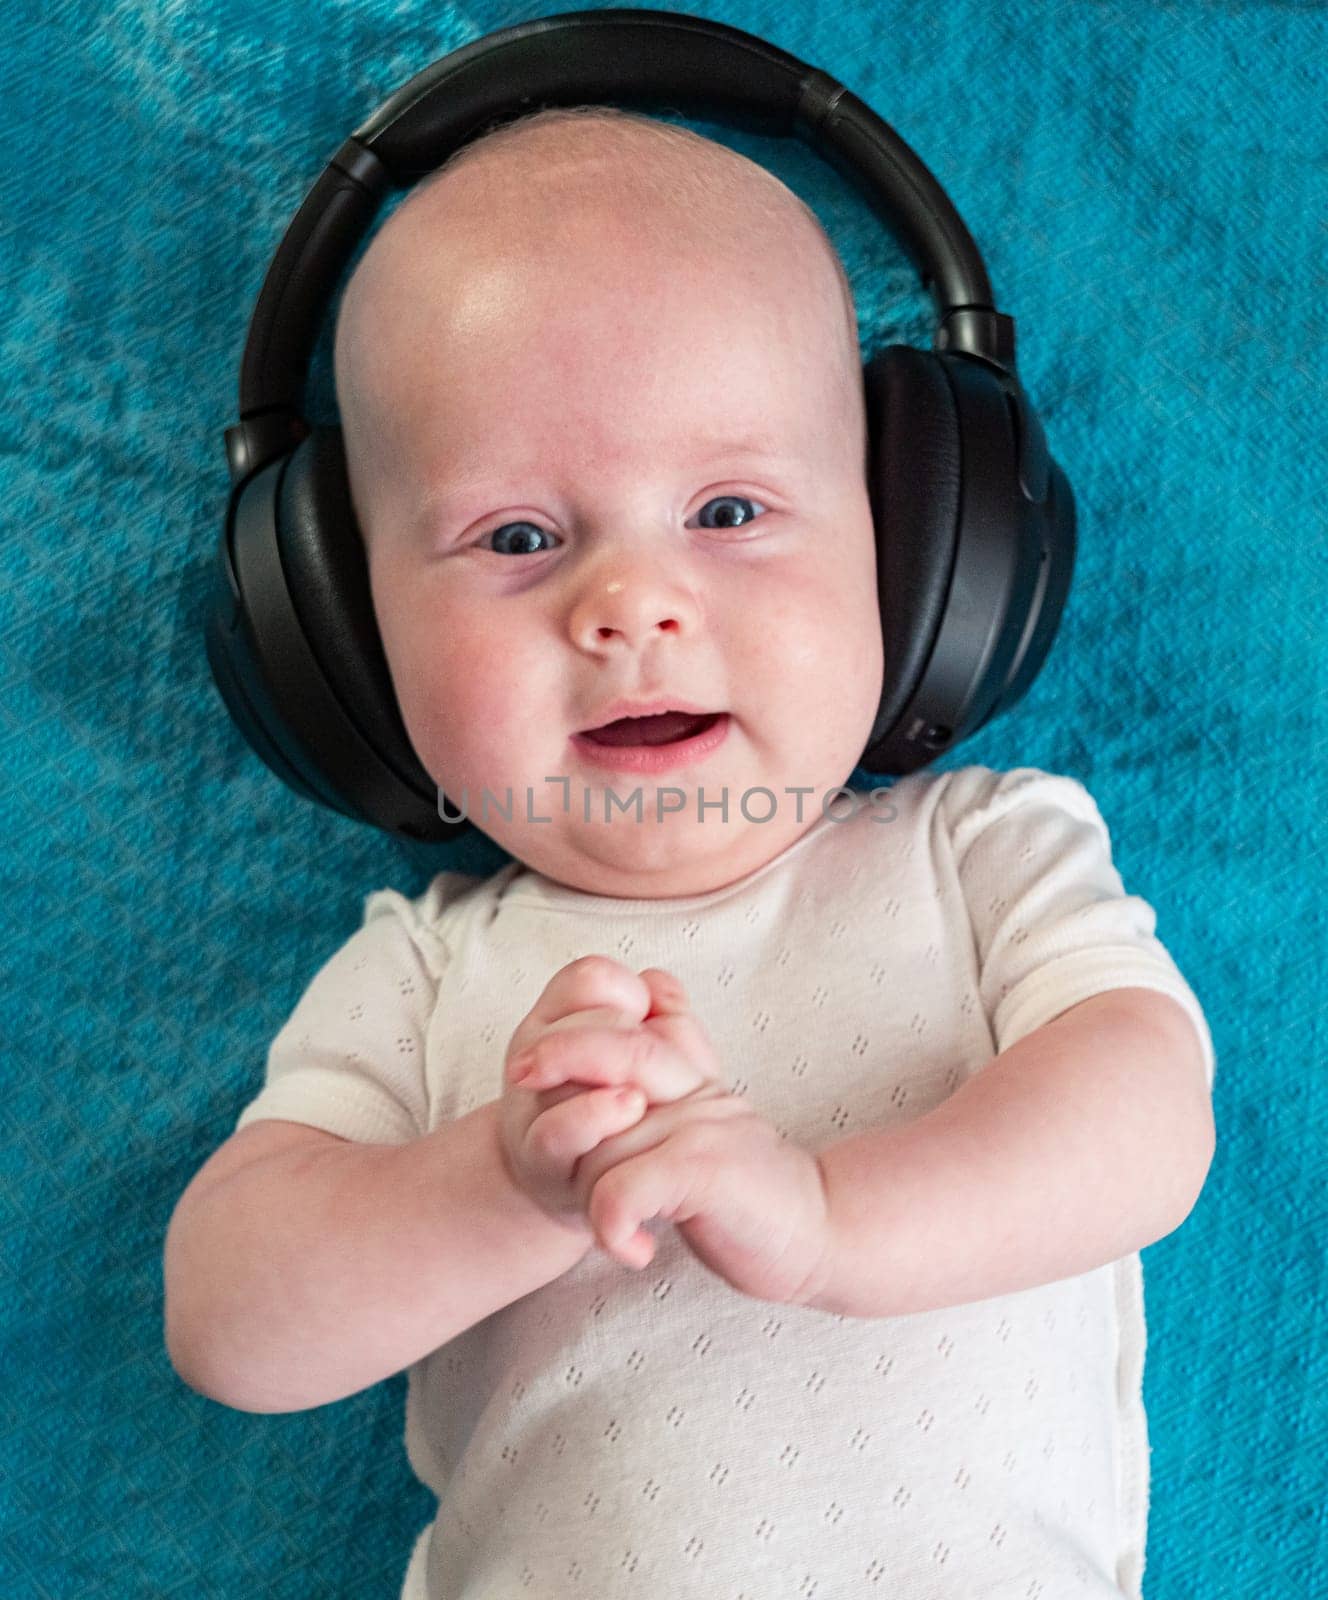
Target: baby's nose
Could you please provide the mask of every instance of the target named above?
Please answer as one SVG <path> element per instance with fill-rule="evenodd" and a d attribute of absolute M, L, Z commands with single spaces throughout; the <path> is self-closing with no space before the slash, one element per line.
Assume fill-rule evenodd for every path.
<path fill-rule="evenodd" d="M 588 575 L 574 603 L 569 625 L 576 644 L 591 651 L 617 641 L 636 648 L 658 634 L 683 634 L 692 631 L 697 617 L 697 605 L 687 586 L 667 571 L 663 560 L 629 559 L 611 563 Z"/>

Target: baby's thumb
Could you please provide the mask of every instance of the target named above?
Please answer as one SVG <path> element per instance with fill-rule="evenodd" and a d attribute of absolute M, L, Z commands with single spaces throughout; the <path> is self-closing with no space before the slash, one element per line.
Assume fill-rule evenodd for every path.
<path fill-rule="evenodd" d="M 685 991 L 680 981 L 664 969 L 654 967 L 641 970 L 640 975 L 650 991 L 651 1000 L 647 1018 L 658 1015 L 686 1013 L 690 1008 Z"/>

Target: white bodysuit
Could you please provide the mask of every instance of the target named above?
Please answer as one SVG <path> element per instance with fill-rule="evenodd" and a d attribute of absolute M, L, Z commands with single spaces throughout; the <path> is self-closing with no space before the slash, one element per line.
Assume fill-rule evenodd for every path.
<path fill-rule="evenodd" d="M 873 1320 L 760 1301 L 736 1291 L 692 1256 L 671 1224 L 654 1221 L 655 1259 L 636 1272 L 594 1248 L 569 1272 L 484 1319 L 409 1369 L 405 1443 L 412 1468 L 440 1501 L 407 1566 L 401 1600 L 1116 1600 L 1140 1595 L 1150 1483 L 1142 1384 L 1145 1331 L 1139 1254 L 1042 1287 L 932 1312 Z M 928 1112 L 1015 1041 L 1096 992 L 1141 985 L 1172 994 L 1192 1015 L 1212 1087 L 1213 1043 L 1197 999 L 1155 934 L 1153 908 L 1123 889 L 1100 810 L 1079 781 L 1030 768 L 912 774 L 875 793 L 844 796 L 781 856 L 729 887 L 685 899 L 636 901 L 579 893 L 512 862 L 489 879 L 443 872 L 413 901 L 388 888 L 365 897 L 363 926 L 318 971 L 269 1049 L 266 1086 L 238 1120 L 289 1118 L 359 1141 L 406 1142 L 499 1096 L 507 1041 L 557 969 L 590 952 L 676 973 L 718 1053 L 724 1083 L 808 1150 Z"/>

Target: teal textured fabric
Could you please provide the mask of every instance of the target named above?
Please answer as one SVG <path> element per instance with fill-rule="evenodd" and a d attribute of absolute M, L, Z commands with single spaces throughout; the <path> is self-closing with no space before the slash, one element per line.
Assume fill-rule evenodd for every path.
<path fill-rule="evenodd" d="M 12 1 L 0 22 L 5 405 L 0 463 L 5 518 L 0 654 L 3 1017 L 0 1592 L 8 1596 L 395 1596 L 413 1540 L 434 1509 L 403 1456 L 401 1375 L 337 1405 L 283 1417 L 238 1414 L 191 1392 L 172 1371 L 163 1344 L 161 1248 L 174 1202 L 261 1083 L 266 1047 L 317 967 L 358 925 L 364 894 L 387 884 L 415 894 L 440 867 L 485 872 L 507 859 L 490 842 L 412 849 L 295 797 L 258 762 L 224 714 L 202 652 L 208 572 L 227 497 L 224 448 L 249 312 L 280 233 L 340 140 L 401 83 L 447 51 L 544 10 L 377 0 L 107 0 L 106 4 Z M 1081 778 L 1103 808 L 1125 884 L 1157 907 L 1159 934 L 1206 1007 L 1217 1051 L 1218 1152 L 1203 1196 L 1184 1228 L 1146 1251 L 1153 1498 L 1145 1592 L 1151 1600 L 1328 1593 L 1325 1535 L 1325 928 L 1325 378 L 1328 12 L 1314 5 L 1093 0 L 1079 5 L 745 0 L 700 13 L 759 34 L 841 79 L 912 143 L 952 196 L 986 256 L 998 304 L 1018 320 L 1022 372 L 1081 510 L 1078 574 L 1052 658 L 1028 697 L 943 764 L 1029 765 Z M 886 341 L 928 343 L 930 308 L 902 253 L 853 191 L 804 147 L 691 123 L 773 169 L 818 211 L 850 269 L 866 356 Z M 315 364 L 315 419 L 334 418 L 327 328 Z"/>

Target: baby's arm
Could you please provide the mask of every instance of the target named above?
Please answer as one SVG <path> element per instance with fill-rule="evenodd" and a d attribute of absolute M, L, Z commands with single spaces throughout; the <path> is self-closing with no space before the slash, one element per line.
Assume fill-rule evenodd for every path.
<path fill-rule="evenodd" d="M 511 1180 L 500 1153 L 497 1100 L 404 1145 L 363 1144 L 285 1122 L 254 1122 L 231 1137 L 196 1175 L 176 1206 L 165 1243 L 166 1339 L 172 1365 L 190 1387 L 236 1409 L 264 1413 L 297 1411 L 337 1401 L 401 1370 L 491 1313 L 550 1282 L 574 1266 L 594 1243 L 586 1231 L 553 1220 Z"/>
<path fill-rule="evenodd" d="M 912 1123 L 851 1136 L 820 1151 L 834 1244 L 826 1280 L 808 1303 L 818 1308 L 861 1317 L 893 1316 L 984 1299 L 1087 1272 L 1151 1244 L 1180 1226 L 1198 1198 L 1214 1152 L 1215 1132 L 1200 1043 L 1191 1020 L 1177 1001 L 1155 990 L 1133 987 L 1102 992 L 1062 1013 L 997 1056 L 942 1104 Z"/>
<path fill-rule="evenodd" d="M 342 1399 L 404 1368 L 481 1320 L 574 1267 L 596 1241 L 588 1221 L 568 1199 L 571 1169 L 602 1140 L 641 1120 L 645 1099 L 619 1107 L 610 1088 L 565 1089 L 553 1096 L 512 1086 L 505 1072 L 503 1098 L 401 1145 L 349 1141 L 297 1122 L 263 1118 L 239 1130 L 201 1169 L 175 1208 L 165 1246 L 166 1344 L 175 1369 L 193 1388 L 237 1409 L 261 1412 L 300 1410 Z M 605 956 L 587 956 L 557 971 L 514 1033 L 508 1057 L 529 1045 L 535 1058 L 570 1044 L 593 1085 L 638 1081 L 651 1100 L 670 1100 L 697 1087 L 700 1069 L 675 1048 L 692 1037 L 677 983 L 657 968 L 638 974 Z M 638 1062 L 635 1036 L 642 1019 L 657 1048 Z"/>

